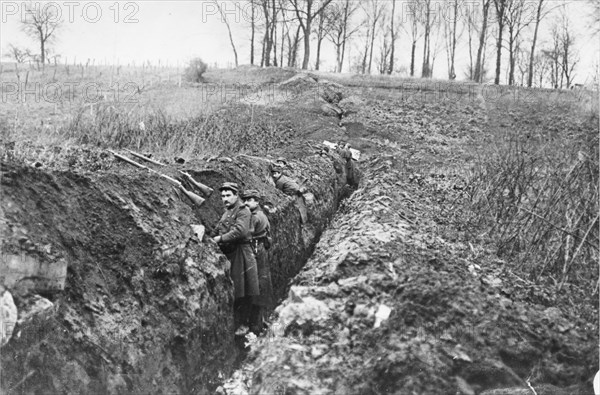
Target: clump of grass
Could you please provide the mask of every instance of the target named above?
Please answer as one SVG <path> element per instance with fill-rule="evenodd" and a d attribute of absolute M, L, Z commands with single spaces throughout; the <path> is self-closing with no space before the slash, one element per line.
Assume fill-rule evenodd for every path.
<path fill-rule="evenodd" d="M 61 132 L 64 139 L 73 140 L 78 144 L 89 145 L 105 148 L 129 148 L 146 152 L 151 152 L 164 157 L 181 156 L 185 158 L 194 157 L 206 157 L 216 155 L 229 155 L 248 152 L 263 155 L 288 142 L 292 133 L 291 128 L 284 127 L 265 108 L 238 103 L 231 103 L 221 109 L 183 120 L 173 118 L 164 113 L 161 109 L 148 106 L 118 107 L 108 104 L 98 106 L 94 112 L 83 109 L 76 113 L 71 122 Z"/>
<path fill-rule="evenodd" d="M 503 135 L 495 136 L 487 151 L 482 153 L 469 186 L 472 207 L 477 215 L 477 221 L 497 246 L 499 255 L 505 257 L 530 274 L 531 278 L 536 281 L 544 277 L 553 279 L 559 291 L 570 277 L 585 282 L 594 279 L 589 290 L 594 289 L 597 279 L 599 190 L 597 114 L 588 115 L 586 120 L 578 120 L 568 117 L 561 111 L 555 111 L 532 121 L 528 128 L 508 131 Z"/>

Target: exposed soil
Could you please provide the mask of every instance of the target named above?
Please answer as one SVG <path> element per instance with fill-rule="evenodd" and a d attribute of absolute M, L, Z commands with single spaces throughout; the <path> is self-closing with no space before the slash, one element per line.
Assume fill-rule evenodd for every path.
<path fill-rule="evenodd" d="M 438 393 L 485 394 L 533 393 L 544 394 L 592 394 L 591 381 L 597 369 L 598 309 L 591 290 L 572 284 L 568 292 L 557 293 L 550 282 L 547 286 L 535 284 L 495 253 L 493 248 L 468 223 L 466 184 L 471 160 L 488 133 L 498 133 L 500 127 L 523 127 L 530 123 L 531 116 L 544 116 L 531 105 L 512 111 L 513 123 L 505 123 L 507 108 L 484 102 L 480 96 L 464 95 L 455 100 L 438 100 L 431 102 L 397 99 L 386 90 L 362 95 L 364 105 L 346 121 L 347 138 L 364 153 L 362 186 L 341 206 L 303 271 L 294 279 L 288 298 L 277 310 L 269 333 L 255 341 L 248 361 L 223 388 L 227 393 L 336 394 Z"/>
<path fill-rule="evenodd" d="M 224 273 L 225 258 L 206 235 L 201 242 L 194 235 L 190 224 L 205 224 L 207 235 L 220 217 L 222 207 L 218 193 L 213 193 L 200 208 L 196 208 L 167 181 L 119 162 L 110 155 L 94 150 L 69 151 L 64 160 L 55 162 L 56 168 L 76 157 L 81 165 L 66 171 L 34 168 L 2 164 L 4 253 L 35 260 L 42 266 L 62 263 L 68 266 L 64 289 L 47 287 L 46 282 L 25 274 L 10 288 L 22 317 L 33 295 L 45 297 L 53 303 L 18 325 L 13 338 L 2 350 L 2 384 L 7 393 L 45 391 L 75 393 L 153 393 L 207 391 L 213 388 L 229 372 L 237 354 L 233 335 L 232 282 Z M 225 179 L 262 190 L 266 199 L 275 209 L 269 214 L 275 246 L 271 251 L 272 262 L 281 262 L 273 268 L 276 295 L 283 296 L 289 278 L 296 274 L 311 252 L 317 237 L 334 212 L 343 191 L 343 184 L 331 161 L 315 154 L 295 163 L 293 174 L 311 174 L 305 184 L 314 196 L 309 206 L 309 224 L 302 228 L 293 201 L 271 186 L 267 161 L 244 156 L 225 161 L 193 162 L 161 170 L 175 178 L 181 168 L 216 190 Z M 86 169 L 86 163 L 93 163 L 94 170 Z"/>
<path fill-rule="evenodd" d="M 275 233 L 270 257 L 275 291 L 284 300 L 273 315 L 270 329 L 251 345 L 249 357 L 231 377 L 238 352 L 234 343 L 232 284 L 224 272 L 225 258 L 207 236 L 199 241 L 189 225 L 203 223 L 208 234 L 223 210 L 216 192 L 198 209 L 168 182 L 117 161 L 108 153 L 91 148 L 58 149 L 52 163 L 38 167 L 2 161 L 2 255 L 35 261 L 41 267 L 67 266 L 64 288 L 56 281 L 26 275 L 9 288 L 21 313 L 12 338 L 2 349 L 1 390 L 7 393 L 202 393 L 217 390 L 222 393 L 342 394 L 429 393 L 494 394 L 536 390 L 538 394 L 591 393 L 591 380 L 597 368 L 598 310 L 591 291 L 574 285 L 557 295 L 552 288 L 530 282 L 497 256 L 490 243 L 469 227 L 465 186 L 477 147 L 485 143 L 485 134 L 500 127 L 505 109 L 486 102 L 470 90 L 451 98 L 411 95 L 392 89 L 338 88 L 343 95 L 339 103 L 346 111 L 342 127 L 321 109 L 323 101 L 295 98 L 274 107 L 272 113 L 286 126 L 285 139 L 273 153 L 289 159 L 291 176 L 304 182 L 313 198 L 309 199 L 309 224 L 302 226 L 292 200 L 274 189 L 267 170 L 270 159 L 245 155 L 213 161 L 194 160 L 162 169 L 173 178 L 183 169 L 214 189 L 227 180 L 259 189 L 274 209 L 268 215 Z M 351 195 L 345 184 L 344 167 L 337 156 L 319 156 L 315 149 L 318 142 L 345 139 L 361 152 L 361 187 Z M 306 91 L 315 90 L 313 79 L 294 80 Z M 524 125 L 527 113 L 514 116 L 516 125 Z M 53 303 L 40 309 L 40 296 Z"/>

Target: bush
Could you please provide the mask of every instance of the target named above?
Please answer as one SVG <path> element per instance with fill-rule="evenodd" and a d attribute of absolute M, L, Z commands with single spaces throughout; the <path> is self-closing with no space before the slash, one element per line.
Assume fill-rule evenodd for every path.
<path fill-rule="evenodd" d="M 190 61 L 188 66 L 185 70 L 184 75 L 185 80 L 191 82 L 199 83 L 204 81 L 203 75 L 206 71 L 208 67 L 206 63 L 202 61 L 203 60 L 199 58 L 195 58 Z"/>
<path fill-rule="evenodd" d="M 550 276 L 555 279 L 560 290 L 569 275 L 584 281 L 593 277 L 597 271 L 598 247 L 598 214 L 599 190 L 597 116 L 593 115 L 583 119 L 574 114 L 569 117 L 565 115 L 566 111 L 556 108 L 537 112 L 533 111 L 528 112 L 529 124 L 521 124 L 508 130 L 505 135 L 498 133 L 487 151 L 481 157 L 470 182 L 470 191 L 472 207 L 486 228 L 486 232 L 497 245 L 498 254 L 508 259 L 527 271 L 533 280 Z"/>

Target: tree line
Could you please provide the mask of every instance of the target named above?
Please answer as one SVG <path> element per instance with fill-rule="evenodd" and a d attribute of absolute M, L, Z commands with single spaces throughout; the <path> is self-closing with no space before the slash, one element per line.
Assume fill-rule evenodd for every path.
<path fill-rule="evenodd" d="M 322 64 L 323 43 L 328 42 L 335 50 L 334 72 L 348 71 L 367 74 L 391 74 L 401 71 L 398 62 L 399 41 L 409 44 L 410 54 L 401 54 L 403 59 L 410 59 L 406 73 L 413 77 L 431 78 L 440 55 L 444 53 L 448 79 L 454 80 L 462 71 L 462 77 L 477 82 L 483 82 L 492 77 L 495 84 L 534 86 L 571 87 L 580 60 L 576 42 L 586 37 L 577 37 L 569 11 L 569 4 L 548 0 L 476 0 L 467 2 L 460 0 L 244 0 L 244 12 L 250 34 L 250 64 L 262 66 L 296 67 L 319 70 Z M 468 57 L 467 70 L 457 70 L 457 55 L 459 46 Z M 226 12 L 221 12 L 222 19 L 227 25 L 237 64 L 237 52 Z M 359 52 L 344 67 L 350 44 L 359 47 Z M 540 46 L 540 34 L 542 27 L 550 32 Z M 597 14 L 590 22 L 590 26 L 599 23 Z M 589 6 L 598 10 L 598 2 L 590 1 Z M 421 65 L 416 64 L 420 55 Z"/>
<path fill-rule="evenodd" d="M 580 59 L 577 46 L 584 37 L 578 37 L 569 14 L 569 4 L 548 0 L 283 0 L 242 0 L 233 3 L 244 13 L 244 34 L 250 42 L 249 64 L 262 66 L 296 67 L 319 70 L 322 64 L 323 43 L 328 42 L 335 51 L 334 72 L 348 71 L 365 74 L 389 74 L 404 72 L 412 77 L 431 78 L 440 55 L 445 54 L 447 77 L 452 81 L 462 72 L 462 77 L 475 82 L 485 82 L 493 75 L 494 84 L 500 84 L 562 88 L 572 86 Z M 4 56 L 20 63 L 30 60 L 43 64 L 61 56 L 51 52 L 51 44 L 62 24 L 55 14 L 56 7 L 41 7 L 30 2 L 26 6 L 29 17 L 21 21 L 23 30 L 39 44 L 39 53 L 10 45 Z M 235 37 L 227 11 L 223 10 L 224 0 L 212 0 L 227 28 L 236 66 L 240 62 Z M 590 35 L 597 35 L 600 15 L 600 2 L 588 0 L 590 9 L 596 11 L 590 22 Z M 457 56 L 459 47 L 468 58 L 467 69 L 457 70 Z M 399 53 L 399 44 L 403 41 L 410 49 L 409 53 Z M 540 44 L 540 33 L 544 27 L 548 33 L 545 40 Z M 407 66 L 399 66 L 399 56 L 410 61 Z M 360 49 L 350 58 L 350 46 Z M 421 65 L 415 64 L 420 55 Z"/>

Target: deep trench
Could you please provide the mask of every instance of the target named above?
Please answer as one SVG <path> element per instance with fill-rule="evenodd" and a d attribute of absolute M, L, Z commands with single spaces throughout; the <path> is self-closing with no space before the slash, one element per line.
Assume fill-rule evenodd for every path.
<path fill-rule="evenodd" d="M 75 393 L 165 393 L 212 392 L 239 364 L 245 356 L 243 348 L 234 341 L 232 285 L 221 269 L 226 258 L 205 238 L 202 243 L 194 242 L 188 223 L 204 223 L 209 232 L 220 216 L 220 197 L 215 192 L 199 211 L 173 193 L 172 186 L 149 175 L 128 169 L 98 174 L 42 170 L 3 164 L 2 186 L 3 254 L 35 260 L 40 267 L 61 263 L 67 265 L 64 289 L 49 288 L 31 275 L 6 288 L 13 293 L 18 310 L 36 310 L 30 306 L 41 296 L 53 304 L 51 308 L 39 311 L 17 325 L 14 337 L 2 349 L 1 390 L 8 393 L 45 391 Z M 308 223 L 301 225 L 299 214 L 293 202 L 265 182 L 266 166 L 264 161 L 240 160 L 241 166 L 226 165 L 190 172 L 215 189 L 225 180 L 254 185 L 265 194 L 265 200 L 278 208 L 269 217 L 273 231 L 274 245 L 269 252 L 274 296 L 269 315 L 287 293 L 290 281 L 305 265 L 340 203 L 352 193 L 345 181 L 345 171 L 339 160 L 315 155 L 295 164 L 298 170 L 312 175 Z M 250 179 L 236 167 L 253 171 Z M 24 251 L 22 247 L 25 238 L 32 248 Z"/>

